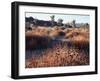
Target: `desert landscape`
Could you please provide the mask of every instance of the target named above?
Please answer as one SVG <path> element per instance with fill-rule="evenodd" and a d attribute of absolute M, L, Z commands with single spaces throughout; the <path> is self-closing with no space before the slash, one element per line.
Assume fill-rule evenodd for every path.
<path fill-rule="evenodd" d="M 79 26 L 81 27 L 77 27 L 74 23 L 74 25 L 67 25 L 63 24 L 59 19 L 59 23 L 55 22 L 53 23 L 49 21 L 40 21 L 45 24 L 39 24 L 41 22 L 38 20 L 39 23 L 36 22 L 36 19 L 35 22 L 36 23 L 30 24 L 28 27 L 26 24 L 25 39 L 26 39 L 25 46 L 26 44 L 25 68 L 31 68 L 48 67 L 52 67 L 69 66 L 74 66 L 89 65 L 89 26 L 88 24 L 82 25 Z M 26 22 L 31 22 L 32 19 L 28 20 L 28 18 Z M 50 22 L 51 24 L 51 25 L 49 24 Z M 52 19 L 53 21 L 53 18 Z"/>

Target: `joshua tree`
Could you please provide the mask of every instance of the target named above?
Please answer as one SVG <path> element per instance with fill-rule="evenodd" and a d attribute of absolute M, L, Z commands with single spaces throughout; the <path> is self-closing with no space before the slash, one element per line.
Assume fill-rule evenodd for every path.
<path fill-rule="evenodd" d="M 51 17 L 50 15 L 51 21 L 54 21 L 55 16 L 53 14 Z"/>
<path fill-rule="evenodd" d="M 86 22 L 85 27 L 89 27 L 89 24 L 87 23 Z"/>
<path fill-rule="evenodd" d="M 34 19 L 33 22 L 34 26 L 38 27 L 36 26 L 38 26 L 37 20 L 38 22 L 38 19 Z"/>
<path fill-rule="evenodd" d="M 76 21 L 74 19 L 72 22 L 72 27 L 76 27 L 76 23 L 75 25 Z"/>
<path fill-rule="evenodd" d="M 58 26 L 62 26 L 63 25 L 62 21 L 63 23 L 63 19 L 58 19 L 57 24 Z"/>
<path fill-rule="evenodd" d="M 55 18 L 54 20 L 55 16 L 53 14 L 51 17 L 50 15 L 51 21 L 51 26 L 53 27 L 55 24 Z"/>

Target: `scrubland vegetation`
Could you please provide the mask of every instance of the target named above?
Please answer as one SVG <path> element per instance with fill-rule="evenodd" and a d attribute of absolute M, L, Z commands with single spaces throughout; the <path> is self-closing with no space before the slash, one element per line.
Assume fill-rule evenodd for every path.
<path fill-rule="evenodd" d="M 56 27 L 41 27 L 37 26 L 39 27 L 33 27 L 31 31 L 27 31 L 25 32 L 26 42 L 26 57 L 25 59 L 26 63 L 25 67 L 28 68 L 45 67 L 50 67 L 67 66 L 76 66 L 85 65 L 89 65 L 89 28 L 85 27 L 75 28 L 65 28 L 54 26 Z"/>

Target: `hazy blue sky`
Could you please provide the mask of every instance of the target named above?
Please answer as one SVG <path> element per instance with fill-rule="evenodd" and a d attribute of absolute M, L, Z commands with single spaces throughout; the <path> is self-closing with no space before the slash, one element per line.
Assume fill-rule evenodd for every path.
<path fill-rule="evenodd" d="M 72 20 L 76 20 L 76 23 L 90 23 L 90 16 L 88 15 L 80 15 L 70 14 L 72 15 L 68 14 L 55 14 L 51 13 L 53 14 L 49 13 L 51 14 L 47 13 L 36 13 L 32 12 L 34 13 L 28 13 L 27 11 L 26 16 L 27 17 L 31 17 L 43 20 L 50 20 L 50 16 L 53 15 L 55 15 L 55 20 L 56 22 L 59 18 L 63 19 L 63 23 L 71 22 Z"/>

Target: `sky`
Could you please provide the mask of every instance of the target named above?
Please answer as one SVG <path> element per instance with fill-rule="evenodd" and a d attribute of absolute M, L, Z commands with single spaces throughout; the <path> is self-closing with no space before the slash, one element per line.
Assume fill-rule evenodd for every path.
<path fill-rule="evenodd" d="M 76 20 L 76 23 L 90 23 L 90 16 L 88 15 L 84 15 L 80 14 L 82 15 L 76 14 L 65 14 L 51 13 L 42 13 L 30 12 L 26 12 L 25 15 L 25 17 L 31 17 L 42 20 L 51 20 L 50 16 L 55 15 L 55 20 L 56 22 L 59 18 L 63 19 L 63 23 L 68 23 L 69 21 L 69 24 L 72 20 Z"/>

